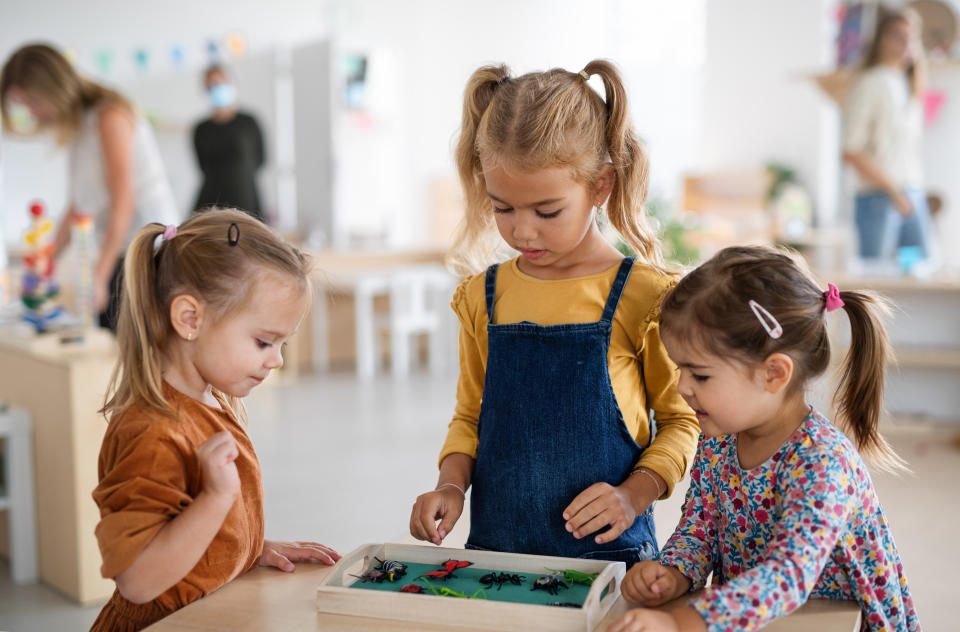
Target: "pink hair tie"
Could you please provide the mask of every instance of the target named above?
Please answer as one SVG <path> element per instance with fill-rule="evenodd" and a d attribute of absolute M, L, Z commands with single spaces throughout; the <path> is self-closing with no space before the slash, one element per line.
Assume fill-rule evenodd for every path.
<path fill-rule="evenodd" d="M 840 298 L 837 286 L 832 283 L 828 283 L 828 289 L 824 292 L 826 312 L 829 312 L 842 307 L 845 305 L 844 301 Z"/>
<path fill-rule="evenodd" d="M 164 241 L 168 241 L 174 238 L 177 234 L 177 225 L 171 224 L 166 226 L 164 232 L 163 230 L 162 238 Z"/>

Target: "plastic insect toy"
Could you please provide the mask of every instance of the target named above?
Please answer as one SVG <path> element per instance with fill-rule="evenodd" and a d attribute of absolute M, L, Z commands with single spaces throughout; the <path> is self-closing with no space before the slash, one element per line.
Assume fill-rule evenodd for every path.
<path fill-rule="evenodd" d="M 580 608 L 581 606 L 579 604 L 571 602 L 549 602 L 544 605 L 556 607 L 575 608 Z"/>
<path fill-rule="evenodd" d="M 535 590 L 539 589 L 547 591 L 550 595 L 557 595 L 560 588 L 569 588 L 569 586 L 554 575 L 545 575 L 536 579 L 533 588 L 530 590 Z"/>
<path fill-rule="evenodd" d="M 563 570 L 547 569 L 555 573 L 561 574 L 567 582 L 588 585 L 592 585 L 595 579 L 599 576 L 600 572 L 590 573 L 584 573 L 579 571 L 568 569 Z"/>
<path fill-rule="evenodd" d="M 497 584 L 497 590 L 499 591 L 505 583 L 509 583 L 520 586 L 527 577 L 516 574 L 500 573 L 493 572 L 484 575 L 479 579 L 480 583 L 484 584 L 487 589 L 491 589 L 493 584 Z"/>
<path fill-rule="evenodd" d="M 443 586 L 436 586 L 430 583 L 427 579 L 423 579 L 433 594 L 437 596 L 447 596 L 468 599 L 487 599 L 485 591 L 481 588 L 476 591 L 471 595 L 466 595 L 465 593 L 459 592 Z"/>
<path fill-rule="evenodd" d="M 418 585 L 411 584 L 407 584 L 399 589 L 399 592 L 417 594 L 422 593 L 422 587 Z"/>
<path fill-rule="evenodd" d="M 466 567 L 471 565 L 474 563 L 467 561 L 460 561 L 451 559 L 443 563 L 443 569 L 429 572 L 420 576 L 437 580 L 446 580 L 454 577 L 453 572 L 457 569 Z"/>
<path fill-rule="evenodd" d="M 381 583 L 387 578 L 387 573 L 378 569 L 373 569 L 362 575 L 351 575 L 361 580 L 364 583 L 368 582 Z"/>
<path fill-rule="evenodd" d="M 381 560 L 376 557 L 373 558 L 379 563 L 375 570 L 383 571 L 386 575 L 386 579 L 392 582 L 403 577 L 406 573 L 407 565 L 393 560 Z"/>

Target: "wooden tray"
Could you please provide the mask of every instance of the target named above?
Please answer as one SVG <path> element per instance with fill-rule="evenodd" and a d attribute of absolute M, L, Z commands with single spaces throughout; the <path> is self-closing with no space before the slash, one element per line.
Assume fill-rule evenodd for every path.
<path fill-rule="evenodd" d="M 523 632 L 532 629 L 547 629 L 561 631 L 592 632 L 619 596 L 620 584 L 626 572 L 625 564 L 620 562 L 539 556 L 415 545 L 382 543 L 363 545 L 342 558 L 324 579 L 317 590 L 317 608 L 319 612 L 454 626 Z M 589 573 L 599 572 L 581 608 L 568 608 L 418 594 L 364 590 L 349 587 L 358 580 L 354 575 L 361 575 L 377 564 L 374 558 L 441 565 L 448 559 L 470 560 L 476 566 L 506 572 L 542 575 L 549 569 L 569 569 Z"/>

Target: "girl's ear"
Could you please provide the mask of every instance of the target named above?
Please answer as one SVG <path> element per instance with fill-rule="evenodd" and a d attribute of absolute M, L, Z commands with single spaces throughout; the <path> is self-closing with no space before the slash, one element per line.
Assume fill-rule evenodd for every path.
<path fill-rule="evenodd" d="M 197 337 L 203 322 L 204 312 L 204 304 L 192 295 L 186 294 L 179 294 L 171 301 L 170 314 L 171 324 L 178 335 L 190 342 Z"/>
<path fill-rule="evenodd" d="M 780 392 L 790 383 L 795 366 L 792 358 L 788 354 L 778 352 L 771 355 L 764 360 L 761 370 L 764 390 L 772 394 L 776 394 Z"/>
<path fill-rule="evenodd" d="M 611 163 L 605 163 L 601 168 L 600 173 L 596 181 L 594 197 L 593 201 L 595 206 L 602 206 L 607 200 L 614 186 L 616 179 L 616 173 Z"/>

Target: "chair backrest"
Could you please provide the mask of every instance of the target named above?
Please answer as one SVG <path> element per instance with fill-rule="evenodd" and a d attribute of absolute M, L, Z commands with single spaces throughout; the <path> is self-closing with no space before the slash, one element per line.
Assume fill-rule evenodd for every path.
<path fill-rule="evenodd" d="M 398 326 L 409 331 L 428 331 L 436 328 L 454 282 L 454 277 L 439 265 L 414 265 L 396 268 L 390 272 L 390 319 L 393 327 Z"/>

